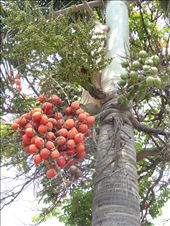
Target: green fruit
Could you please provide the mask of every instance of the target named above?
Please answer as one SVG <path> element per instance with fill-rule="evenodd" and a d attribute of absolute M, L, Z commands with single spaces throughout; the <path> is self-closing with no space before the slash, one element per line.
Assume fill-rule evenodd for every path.
<path fill-rule="evenodd" d="M 138 73 L 135 71 L 130 71 L 130 77 L 133 81 L 134 80 L 138 79 Z"/>
<path fill-rule="evenodd" d="M 146 73 L 147 72 L 149 71 L 151 67 L 148 65 L 143 65 L 143 69 Z"/>
<path fill-rule="evenodd" d="M 170 73 L 170 67 L 169 65 L 166 69 L 166 72 L 169 73 Z"/>
<path fill-rule="evenodd" d="M 145 78 L 146 77 L 142 74 L 138 74 L 138 79 L 139 81 L 143 81 Z"/>
<path fill-rule="evenodd" d="M 153 54 L 152 59 L 154 63 L 154 65 L 157 65 L 155 66 L 159 65 L 160 61 L 160 60 L 159 56 L 155 55 L 154 56 Z"/>
<path fill-rule="evenodd" d="M 158 72 L 158 71 L 157 67 L 151 67 L 149 71 L 149 72 L 153 74 L 157 74 Z"/>
<path fill-rule="evenodd" d="M 139 57 L 144 58 L 146 58 L 148 55 L 146 51 L 143 50 L 139 52 Z"/>
<path fill-rule="evenodd" d="M 123 68 L 127 68 L 129 66 L 129 62 L 127 61 L 123 61 L 121 64 L 121 65 Z"/>
<path fill-rule="evenodd" d="M 153 60 L 149 58 L 149 60 L 148 58 L 145 62 L 146 65 L 150 65 L 153 66 Z"/>
<path fill-rule="evenodd" d="M 138 61 L 134 61 L 132 64 L 132 68 L 136 69 L 140 68 L 140 62 Z"/>
<path fill-rule="evenodd" d="M 120 86 L 124 86 L 126 83 L 126 81 L 122 80 L 118 82 L 119 87 Z"/>
<path fill-rule="evenodd" d="M 161 83 L 162 85 L 161 80 L 158 76 L 156 79 L 155 77 L 153 82 L 155 87 L 160 88 L 161 88 Z"/>
<path fill-rule="evenodd" d="M 122 72 L 120 76 L 120 77 L 122 80 L 126 80 L 128 77 L 128 72 L 126 71 L 124 72 Z"/>
<path fill-rule="evenodd" d="M 154 85 L 154 77 L 150 76 L 146 78 L 146 85 L 149 87 L 153 87 Z"/>

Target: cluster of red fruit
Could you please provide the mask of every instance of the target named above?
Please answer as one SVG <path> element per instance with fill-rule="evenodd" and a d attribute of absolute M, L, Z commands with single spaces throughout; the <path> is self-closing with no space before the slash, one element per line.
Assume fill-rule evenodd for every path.
<path fill-rule="evenodd" d="M 73 173 L 73 168 L 77 169 L 72 166 L 77 162 L 86 157 L 85 146 L 85 142 L 87 138 L 91 135 L 91 131 L 89 128 L 95 123 L 95 118 L 91 116 L 80 107 L 78 102 L 72 102 L 70 106 L 66 107 L 63 113 L 61 113 L 62 109 L 62 101 L 57 95 L 53 95 L 47 100 L 45 96 L 41 95 L 38 99 L 42 107 L 36 108 L 16 119 L 12 126 L 12 130 L 19 130 L 22 138 L 22 146 L 28 154 L 33 154 L 33 159 L 35 164 L 37 165 L 44 161 L 48 168 L 47 173 L 47 177 L 50 178 L 54 177 L 59 169 L 68 166 L 66 167 L 71 167 L 70 172 L 72 176 Z"/>
<path fill-rule="evenodd" d="M 18 73 L 15 77 L 15 83 L 17 87 L 19 93 L 20 92 L 22 91 L 22 88 L 19 74 Z"/>

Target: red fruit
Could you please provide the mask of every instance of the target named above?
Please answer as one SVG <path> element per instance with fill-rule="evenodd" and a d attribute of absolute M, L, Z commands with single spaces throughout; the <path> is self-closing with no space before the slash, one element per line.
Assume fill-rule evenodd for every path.
<path fill-rule="evenodd" d="M 37 165 L 41 163 L 42 159 L 40 155 L 41 154 L 36 154 L 38 155 L 34 155 L 33 158 L 34 163 Z"/>
<path fill-rule="evenodd" d="M 33 136 L 31 139 L 31 143 L 30 141 L 31 144 L 35 144 L 35 139 L 39 137 L 37 136 Z"/>
<path fill-rule="evenodd" d="M 22 87 L 21 84 L 17 86 L 18 92 L 21 92 L 22 91 Z"/>
<path fill-rule="evenodd" d="M 82 144 L 78 144 L 75 149 L 76 149 L 77 152 L 83 152 L 85 150 L 85 146 Z"/>
<path fill-rule="evenodd" d="M 65 122 L 65 124 L 66 128 L 70 129 L 74 127 L 75 123 L 73 119 L 67 119 Z"/>
<path fill-rule="evenodd" d="M 69 149 L 68 148 L 67 153 L 68 155 L 72 155 L 75 154 L 75 149 L 73 148 Z"/>
<path fill-rule="evenodd" d="M 59 130 L 58 129 L 57 135 L 65 137 L 67 137 L 68 131 L 67 129 L 63 128 Z"/>
<path fill-rule="evenodd" d="M 31 123 L 27 123 L 25 126 L 25 130 L 27 128 L 33 128 L 33 125 Z"/>
<path fill-rule="evenodd" d="M 56 177 L 56 172 L 54 168 L 50 168 L 52 169 L 48 169 L 48 172 L 47 170 L 46 174 L 49 179 L 54 177 L 55 175 Z"/>
<path fill-rule="evenodd" d="M 37 98 L 40 103 L 44 103 L 46 100 L 45 96 L 43 95 L 41 95 Z"/>
<path fill-rule="evenodd" d="M 82 122 L 86 121 L 87 117 L 86 113 L 81 113 L 78 115 L 78 119 L 81 123 Z"/>
<path fill-rule="evenodd" d="M 76 111 L 76 115 L 79 115 L 80 113 L 84 113 L 84 110 L 80 108 L 77 110 Z"/>
<path fill-rule="evenodd" d="M 62 119 L 60 119 L 57 124 L 57 125 L 60 129 L 64 124 L 64 120 Z"/>
<path fill-rule="evenodd" d="M 11 126 L 11 129 L 14 130 L 18 130 L 19 128 L 19 124 L 18 124 L 14 122 Z"/>
<path fill-rule="evenodd" d="M 47 133 L 47 126 L 44 125 L 40 125 L 38 128 L 38 132 L 41 134 L 43 134 Z"/>
<path fill-rule="evenodd" d="M 48 130 L 52 130 L 54 126 L 53 127 L 53 123 L 49 121 L 46 125 L 48 129 Z"/>
<path fill-rule="evenodd" d="M 47 141 L 46 146 L 47 149 L 51 150 L 55 148 L 55 146 L 53 142 L 51 141 Z"/>
<path fill-rule="evenodd" d="M 72 129 L 68 131 L 67 138 L 71 139 L 75 138 L 74 137 L 78 132 L 76 128 L 74 126 Z"/>
<path fill-rule="evenodd" d="M 81 133 L 79 133 L 75 135 L 74 139 L 75 143 L 83 143 L 84 141 L 84 135 Z"/>
<path fill-rule="evenodd" d="M 25 146 L 24 148 L 27 154 L 31 154 L 29 152 L 29 146 Z"/>
<path fill-rule="evenodd" d="M 87 156 L 85 152 L 84 151 L 82 152 L 78 152 L 76 156 L 77 158 L 78 159 L 82 159 L 87 157 L 85 156 Z"/>
<path fill-rule="evenodd" d="M 50 109 L 46 111 L 47 116 L 52 116 L 54 114 L 54 110 L 52 109 Z"/>
<path fill-rule="evenodd" d="M 61 105 L 62 103 L 62 101 L 59 97 L 57 105 Z"/>
<path fill-rule="evenodd" d="M 66 151 L 67 147 L 65 143 L 64 145 L 62 145 L 58 146 L 58 148 L 59 152 Z"/>
<path fill-rule="evenodd" d="M 38 150 L 35 144 L 31 144 L 30 146 L 29 144 L 28 152 L 31 153 L 36 153 Z"/>
<path fill-rule="evenodd" d="M 75 111 L 79 109 L 80 107 L 78 102 L 72 102 L 71 104 L 71 108 Z"/>
<path fill-rule="evenodd" d="M 37 130 L 38 130 L 39 125 L 40 127 L 40 122 L 36 121 L 38 122 L 34 122 L 33 125 L 34 129 Z"/>
<path fill-rule="evenodd" d="M 42 124 L 47 124 L 48 123 L 48 119 L 49 119 L 46 115 L 42 115 L 40 122 Z"/>
<path fill-rule="evenodd" d="M 54 118 L 49 118 L 48 122 L 51 122 L 54 128 L 57 124 L 57 120 Z"/>
<path fill-rule="evenodd" d="M 52 132 L 48 132 L 46 136 L 47 139 L 50 140 L 55 140 L 56 138 L 55 134 Z"/>
<path fill-rule="evenodd" d="M 52 110 L 52 103 L 48 102 L 44 102 L 46 103 L 43 103 L 42 108 L 44 112 L 46 112 L 50 110 L 51 108 Z"/>
<path fill-rule="evenodd" d="M 85 124 L 80 124 L 78 128 L 78 131 L 81 133 L 86 133 L 88 130 L 88 126 Z"/>
<path fill-rule="evenodd" d="M 35 144 L 37 148 L 40 148 L 44 146 L 44 140 L 40 137 L 36 137 L 35 140 Z"/>
<path fill-rule="evenodd" d="M 39 111 L 37 111 L 33 113 L 32 116 L 32 120 L 35 121 L 39 121 L 41 119 L 42 115 L 43 114 Z"/>
<path fill-rule="evenodd" d="M 30 136 L 29 138 L 26 134 L 22 136 L 23 143 L 26 144 L 30 144 L 31 141 Z"/>
<path fill-rule="evenodd" d="M 61 119 L 62 118 L 62 114 L 59 112 L 58 112 L 54 114 L 54 118 L 57 120 Z"/>
<path fill-rule="evenodd" d="M 19 125 L 23 127 L 27 124 L 27 119 L 25 117 L 21 117 L 19 121 Z"/>
<path fill-rule="evenodd" d="M 59 159 L 57 161 L 58 166 L 62 168 L 63 167 L 66 165 L 66 161 L 64 157 L 59 157 Z"/>
<path fill-rule="evenodd" d="M 95 117 L 91 116 L 88 116 L 86 120 L 87 122 L 87 124 L 89 127 L 93 125 L 95 121 Z"/>
<path fill-rule="evenodd" d="M 20 122 L 20 118 L 16 118 L 18 119 L 15 119 L 15 123 L 19 124 Z"/>
<path fill-rule="evenodd" d="M 36 108 L 32 110 L 31 113 L 34 114 L 36 112 L 41 112 L 42 114 L 42 109 L 40 108 Z"/>
<path fill-rule="evenodd" d="M 62 153 L 62 155 L 66 161 L 67 161 L 69 157 L 68 156 L 66 153 Z"/>
<path fill-rule="evenodd" d="M 58 102 L 59 98 L 60 99 L 57 95 L 52 95 L 50 98 L 50 102 L 56 105 L 58 105 L 59 100 Z"/>
<path fill-rule="evenodd" d="M 59 158 L 60 154 L 58 150 L 55 150 L 51 152 L 51 157 L 55 159 Z"/>
<path fill-rule="evenodd" d="M 42 148 L 44 149 L 41 149 L 40 154 L 41 158 L 44 159 L 48 159 L 50 155 L 50 151 L 46 148 Z"/>
<path fill-rule="evenodd" d="M 24 117 L 28 120 L 30 120 L 32 116 L 32 114 L 33 113 L 30 112 L 26 113 Z"/>
<path fill-rule="evenodd" d="M 25 133 L 28 137 L 33 137 L 33 136 L 35 132 L 33 128 L 26 128 Z"/>
<path fill-rule="evenodd" d="M 67 147 L 70 148 L 74 148 L 75 146 L 75 141 L 72 139 L 71 139 L 67 141 Z"/>
<path fill-rule="evenodd" d="M 71 107 L 67 107 L 65 110 L 65 114 L 68 115 L 72 114 L 72 108 Z"/>
<path fill-rule="evenodd" d="M 66 142 L 66 138 L 62 136 L 58 136 L 60 137 L 57 137 L 55 141 L 57 141 L 58 145 L 64 145 Z"/>

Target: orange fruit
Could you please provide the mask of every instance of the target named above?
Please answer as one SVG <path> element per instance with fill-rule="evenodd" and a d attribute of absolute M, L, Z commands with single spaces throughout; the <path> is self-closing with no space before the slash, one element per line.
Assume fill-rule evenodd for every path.
<path fill-rule="evenodd" d="M 40 154 L 41 158 L 44 159 L 48 159 L 50 155 L 50 151 L 46 148 L 42 148 L 44 149 L 41 149 Z"/>
<path fill-rule="evenodd" d="M 60 154 L 58 150 L 55 150 L 51 152 L 51 157 L 55 159 L 59 158 Z"/>
<path fill-rule="evenodd" d="M 41 156 L 39 155 L 41 154 L 37 154 L 33 156 L 33 160 L 36 165 L 40 164 L 42 160 Z"/>
<path fill-rule="evenodd" d="M 50 168 L 52 169 L 48 169 L 48 172 L 47 170 L 46 174 L 49 179 L 55 177 L 56 176 L 56 172 L 54 168 Z"/>
<path fill-rule="evenodd" d="M 71 104 L 71 108 L 75 111 L 79 109 L 80 107 L 78 102 L 72 102 Z"/>
<path fill-rule="evenodd" d="M 74 127 L 75 123 L 73 119 L 67 119 L 65 122 L 65 124 L 66 128 L 70 129 Z"/>

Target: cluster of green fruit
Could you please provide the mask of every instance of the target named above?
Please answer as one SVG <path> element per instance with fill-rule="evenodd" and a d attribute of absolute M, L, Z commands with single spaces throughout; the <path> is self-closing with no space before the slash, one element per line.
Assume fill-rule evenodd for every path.
<path fill-rule="evenodd" d="M 138 101 L 143 99 L 147 96 L 152 93 L 152 90 L 165 88 L 168 84 L 169 77 L 168 75 L 170 72 L 170 66 L 166 67 L 166 69 L 165 70 L 162 66 L 161 68 L 160 60 L 159 56 L 155 55 L 149 57 L 147 51 L 141 50 L 137 55 L 137 61 L 136 59 L 132 60 L 126 60 L 122 62 L 122 67 L 126 69 L 125 70 L 120 76 L 121 80 L 118 83 L 121 89 L 121 94 L 118 99 L 118 104 L 124 107 L 128 106 L 129 101 Z"/>

